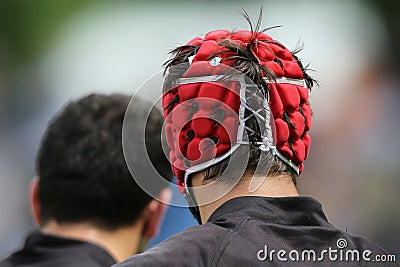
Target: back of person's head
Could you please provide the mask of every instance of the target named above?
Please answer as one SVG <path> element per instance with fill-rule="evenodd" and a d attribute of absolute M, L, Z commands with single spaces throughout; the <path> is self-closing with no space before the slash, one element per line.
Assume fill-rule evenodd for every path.
<path fill-rule="evenodd" d="M 37 156 L 37 174 L 40 178 L 39 183 L 39 196 L 41 215 L 41 224 L 45 225 L 49 220 L 55 220 L 59 223 L 89 222 L 104 229 L 113 229 L 134 224 L 141 215 L 143 210 L 152 198 L 139 187 L 132 178 L 125 161 L 122 146 L 122 129 L 124 117 L 130 100 L 129 96 L 118 94 L 107 95 L 97 94 L 91 94 L 68 104 L 51 120 L 42 140 Z M 153 162 L 157 162 L 156 169 L 165 179 L 171 179 L 169 163 L 162 152 L 161 137 L 162 115 L 153 108 L 148 118 L 144 118 L 131 113 L 129 117 L 141 122 L 147 119 L 146 129 L 146 147 L 150 158 Z M 148 109 L 149 103 L 143 101 L 134 103 Z M 128 142 L 143 142 L 142 138 L 136 138 L 132 136 Z"/>
<path fill-rule="evenodd" d="M 250 22 L 251 31 L 240 30 L 236 31 L 218 30 L 207 33 L 204 38 L 195 37 L 185 45 L 178 47 L 172 51 L 172 57 L 166 64 L 166 76 L 164 88 L 163 101 L 167 140 L 177 139 L 176 143 L 169 141 L 170 157 L 173 171 L 182 186 L 187 188 L 194 173 L 202 172 L 205 180 L 219 178 L 228 167 L 231 159 L 244 145 L 248 146 L 248 158 L 244 173 L 250 174 L 255 172 L 259 163 L 262 151 L 267 151 L 273 156 L 269 157 L 267 176 L 288 175 L 296 185 L 298 175 L 303 171 L 304 161 L 307 157 L 311 141 L 308 132 L 311 127 L 311 111 L 308 94 L 315 82 L 307 73 L 307 69 L 297 56 L 298 50 L 290 51 L 278 41 L 265 34 L 261 27 L 262 12 L 255 27 L 246 12 L 245 18 Z M 240 128 L 248 135 L 244 141 Z"/>

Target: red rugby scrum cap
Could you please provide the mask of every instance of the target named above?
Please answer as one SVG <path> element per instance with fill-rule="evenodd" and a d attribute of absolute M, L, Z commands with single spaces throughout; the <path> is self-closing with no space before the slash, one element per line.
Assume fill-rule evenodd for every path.
<path fill-rule="evenodd" d="M 242 138 L 245 119 L 243 109 L 248 109 L 260 116 L 257 110 L 248 106 L 244 101 L 243 92 L 247 82 L 235 73 L 226 74 L 231 67 L 251 79 L 260 91 L 265 90 L 266 109 L 262 119 L 271 126 L 267 135 L 263 136 L 261 142 L 255 143 L 264 149 L 266 145 L 283 161 L 290 166 L 299 174 L 303 171 L 303 163 L 308 154 L 311 140 L 308 134 L 312 124 L 309 97 L 309 91 L 313 85 L 313 79 L 307 75 L 305 69 L 295 53 L 290 51 L 279 42 L 262 32 L 240 30 L 232 32 L 225 30 L 218 30 L 207 33 L 204 38 L 196 37 L 183 46 L 174 49 L 175 56 L 167 65 L 168 71 L 162 101 L 165 119 L 165 130 L 167 143 L 170 150 L 170 159 L 173 171 L 178 179 L 180 186 L 184 185 L 187 174 L 199 171 L 226 158 L 233 153 L 236 147 L 245 143 Z M 171 78 L 173 72 L 180 74 Z M 271 131 L 274 127 L 273 139 Z M 184 66 L 179 67 L 183 62 Z"/>

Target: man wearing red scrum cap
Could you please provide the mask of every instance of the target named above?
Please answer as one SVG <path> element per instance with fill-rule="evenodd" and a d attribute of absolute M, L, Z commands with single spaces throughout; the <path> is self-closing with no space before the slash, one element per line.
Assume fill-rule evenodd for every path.
<path fill-rule="evenodd" d="M 350 235 L 329 224 L 319 202 L 309 197 L 299 196 L 296 186 L 298 175 L 302 172 L 310 145 L 311 111 L 308 94 L 315 82 L 308 74 L 297 56 L 260 29 L 260 18 L 255 29 L 251 24 L 251 31 L 240 30 L 232 32 L 224 30 L 212 31 L 203 38 L 196 37 L 185 45 L 174 49 L 172 59 L 166 63 L 166 75 L 163 96 L 165 131 L 173 171 L 179 181 L 180 187 L 187 197 L 191 211 L 200 224 L 170 238 L 153 248 L 122 263 L 117 266 L 262 266 L 266 264 L 281 265 L 316 265 L 322 262 L 326 264 L 365 265 L 376 260 L 376 256 L 387 254 L 384 250 L 368 240 Z"/>

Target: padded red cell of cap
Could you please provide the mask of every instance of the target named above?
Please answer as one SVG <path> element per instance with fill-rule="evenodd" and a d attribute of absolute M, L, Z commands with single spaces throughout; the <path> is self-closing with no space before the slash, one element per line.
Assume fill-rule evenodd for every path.
<path fill-rule="evenodd" d="M 204 39 L 200 37 L 196 37 L 194 38 L 190 41 L 186 44 L 188 45 L 197 46 L 203 45 L 202 44 L 204 41 Z"/>
<path fill-rule="evenodd" d="M 215 121 L 212 121 L 214 120 L 208 118 L 200 117 L 201 118 L 196 118 L 192 120 L 192 128 L 200 137 L 204 137 L 205 138 L 209 136 L 209 133 L 214 131 L 214 127 Z"/>
<path fill-rule="evenodd" d="M 267 61 L 272 61 L 275 57 L 274 53 L 270 50 L 266 49 L 260 49 L 258 53 L 260 58 L 260 61 L 269 62 Z M 261 42 L 260 46 L 265 46 L 267 48 L 268 46 L 266 44 L 262 43 Z"/>
<path fill-rule="evenodd" d="M 304 161 L 305 155 L 305 147 L 304 143 L 301 139 L 297 139 L 292 146 L 292 151 L 294 151 L 293 156 L 293 160 L 296 164 L 300 164 Z"/>
<path fill-rule="evenodd" d="M 299 67 L 298 63 L 294 61 L 290 61 L 292 62 L 284 62 L 284 71 L 285 75 L 284 76 L 288 78 L 296 78 L 302 75 L 302 71 Z"/>
<path fill-rule="evenodd" d="M 260 41 L 264 41 L 273 40 L 272 37 L 269 36 L 263 32 L 260 32 L 257 39 Z"/>
<path fill-rule="evenodd" d="M 212 140 L 207 138 L 205 139 L 196 138 L 194 141 L 189 144 L 188 149 L 188 157 L 193 159 L 194 163 L 192 166 L 195 164 L 198 164 L 206 161 L 217 156 L 217 149 L 215 144 Z"/>
<path fill-rule="evenodd" d="M 312 114 L 310 106 L 308 102 L 305 103 L 301 105 L 302 112 L 306 120 L 305 127 L 305 132 L 307 132 L 311 129 L 312 125 Z"/>
<path fill-rule="evenodd" d="M 307 159 L 309 152 L 309 150 L 311 142 L 311 138 L 307 133 L 305 134 L 304 135 L 302 139 L 305 146 L 305 154 L 304 159 Z"/>
<path fill-rule="evenodd" d="M 186 102 L 184 101 L 189 100 L 197 97 L 198 90 L 200 85 L 198 84 L 187 84 L 184 86 L 179 87 L 178 92 L 180 99 L 181 102 Z M 172 99 L 170 97 L 168 100 L 166 98 L 165 101 L 172 101 Z M 166 95 L 168 95 L 167 93 Z"/>
<path fill-rule="evenodd" d="M 236 90 L 230 90 L 225 93 L 225 97 L 223 102 L 224 102 L 225 105 L 229 106 L 229 108 L 233 110 L 237 113 L 239 112 L 240 100 L 240 99 L 238 96 L 239 92 L 237 92 L 235 93 Z"/>
<path fill-rule="evenodd" d="M 208 63 L 209 58 L 211 54 L 217 51 L 221 51 L 222 49 L 218 44 L 218 42 L 214 40 L 207 40 L 205 41 L 204 41 L 197 53 L 195 57 L 195 58 L 197 61 L 201 61 L 205 60 Z M 212 67 L 209 63 L 208 65 L 211 67 Z"/>
<path fill-rule="evenodd" d="M 226 30 L 215 30 L 217 31 L 213 31 L 206 34 L 204 39 L 207 40 L 216 40 L 214 41 L 220 40 L 224 38 L 230 34 L 230 31 Z"/>
<path fill-rule="evenodd" d="M 300 104 L 300 96 L 297 89 L 295 85 L 289 85 L 279 84 L 277 87 L 279 95 L 283 105 L 284 110 L 292 112 L 294 112 L 296 108 L 298 108 Z"/>
<path fill-rule="evenodd" d="M 198 160 L 200 158 L 201 154 L 199 147 L 199 145 L 201 140 L 200 138 L 196 138 L 188 144 L 188 149 L 187 158 L 192 161 Z"/>
<path fill-rule="evenodd" d="M 182 186 L 185 171 L 189 168 L 227 153 L 237 140 L 237 133 L 239 124 L 238 117 L 240 102 L 238 95 L 240 87 L 238 83 L 230 82 L 233 84 L 204 83 L 180 84 L 175 89 L 164 94 L 162 100 L 162 104 L 166 120 L 165 130 L 168 146 L 171 150 L 170 159 L 175 174 Z M 233 32 L 225 30 L 216 30 L 206 34 L 205 38 L 195 37 L 185 45 L 197 46 L 197 52 L 192 59 L 192 63 L 182 77 L 194 77 L 224 74 L 223 64 L 235 67 L 235 60 L 228 60 L 229 57 L 237 55 L 235 51 L 229 50 L 223 45 L 228 41 L 244 47 L 251 47 L 251 51 L 260 64 L 268 68 L 278 78 L 282 77 L 296 79 L 303 79 L 303 71 L 296 59 L 290 51 L 280 43 L 264 33 L 256 34 L 250 31 L 240 30 Z M 297 165 L 301 172 L 304 167 L 303 162 L 308 155 L 311 139 L 307 133 L 311 127 L 311 111 L 308 98 L 308 88 L 288 83 L 277 83 L 269 82 L 269 103 L 275 121 L 276 137 L 276 145 L 281 154 Z M 201 103 L 196 107 L 192 106 L 192 102 L 200 98 L 208 98 L 216 100 L 205 104 Z M 217 53 L 221 60 L 221 64 L 217 66 L 210 64 L 211 57 Z M 221 101 L 223 105 L 216 102 Z"/>
<path fill-rule="evenodd" d="M 213 69 L 211 65 L 206 61 L 201 61 L 194 65 L 194 67 L 188 69 L 187 72 L 182 75 L 182 77 L 186 78 L 187 77 L 195 77 L 211 75 L 213 71 Z"/>
<path fill-rule="evenodd" d="M 276 139 L 275 141 L 277 145 L 283 145 L 288 140 L 289 136 L 289 130 L 287 126 L 287 123 L 281 119 L 280 120 L 279 118 L 275 120 L 276 135 Z"/>
<path fill-rule="evenodd" d="M 223 100 L 225 96 L 226 92 L 225 88 L 215 83 L 205 83 L 203 86 L 201 91 L 199 91 L 198 96 L 198 97 L 202 97 L 207 98 L 209 97 L 216 100 L 223 101 Z"/>
<path fill-rule="evenodd" d="M 239 40 L 244 44 L 250 43 L 249 42 L 252 36 L 252 33 L 249 31 L 243 30 L 239 30 L 233 33 L 229 36 L 229 40 Z"/>
<path fill-rule="evenodd" d="M 297 87 L 299 94 L 301 103 L 304 103 L 308 101 L 309 93 L 309 92 L 308 88 L 304 88 L 304 87 L 297 86 Z"/>
<path fill-rule="evenodd" d="M 264 61 L 263 64 L 264 65 L 274 73 L 275 73 L 275 75 L 279 77 L 283 77 L 284 75 L 284 71 L 282 67 L 279 63 L 272 61 Z"/>
<path fill-rule="evenodd" d="M 277 147 L 279 150 L 283 155 L 284 156 L 289 159 L 291 159 L 293 157 L 293 153 L 287 140 L 285 143 L 281 145 L 277 145 Z"/>
<path fill-rule="evenodd" d="M 293 112 L 289 115 L 289 119 L 293 126 L 290 130 L 291 137 L 296 139 L 301 136 L 304 132 L 305 126 L 305 119 L 301 114 L 300 112 Z"/>
<path fill-rule="evenodd" d="M 282 118 L 283 116 L 284 110 L 282 101 L 279 94 L 277 90 L 277 84 L 270 84 L 269 86 L 270 98 L 270 102 L 269 102 L 272 113 L 274 118 Z"/>
<path fill-rule="evenodd" d="M 167 145 L 169 148 L 174 147 L 174 142 L 175 138 L 173 130 L 174 130 L 172 123 L 166 123 L 164 130 L 167 137 L 168 136 L 173 138 L 167 138 Z M 175 155 L 173 152 L 172 154 Z M 171 152 L 170 155 L 171 156 Z"/>

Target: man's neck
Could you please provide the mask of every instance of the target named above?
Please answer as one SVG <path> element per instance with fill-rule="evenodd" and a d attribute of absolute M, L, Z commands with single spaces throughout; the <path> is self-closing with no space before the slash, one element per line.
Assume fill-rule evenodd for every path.
<path fill-rule="evenodd" d="M 231 191 L 219 199 L 211 203 L 199 207 L 201 216 L 202 222 L 205 223 L 214 211 L 223 204 L 229 200 L 237 197 L 246 196 L 278 197 L 300 196 L 297 189 L 292 180 L 290 176 L 284 175 L 278 176 L 271 176 L 267 177 L 261 185 L 254 191 L 249 190 L 251 180 L 246 177 L 239 182 Z"/>
<path fill-rule="evenodd" d="M 106 250 L 117 262 L 119 262 L 131 256 L 137 252 L 143 226 L 140 221 L 133 226 L 127 227 L 122 227 L 111 231 L 100 229 L 92 224 L 83 222 L 84 223 L 58 223 L 54 220 L 50 220 L 41 228 L 41 232 L 45 234 L 53 235 L 65 238 L 78 240 L 91 243 L 99 246 Z"/>

